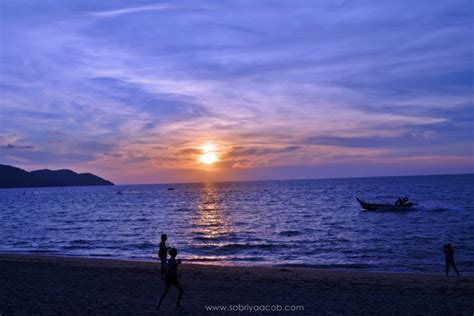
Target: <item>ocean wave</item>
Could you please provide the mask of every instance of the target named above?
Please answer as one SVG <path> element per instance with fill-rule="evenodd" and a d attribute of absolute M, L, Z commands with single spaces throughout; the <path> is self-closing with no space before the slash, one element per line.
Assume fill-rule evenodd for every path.
<path fill-rule="evenodd" d="M 227 257 L 223 258 L 205 257 L 195 257 L 197 258 L 193 258 L 185 259 L 186 262 L 238 262 L 256 262 L 262 261 L 266 260 L 262 257 Z"/>
<path fill-rule="evenodd" d="M 18 241 L 11 244 L 14 246 L 28 245 L 29 243 L 25 241 Z"/>
<path fill-rule="evenodd" d="M 68 246 L 62 246 L 61 249 L 66 250 L 77 250 L 86 249 L 90 249 L 90 246 L 71 245 L 66 245 Z"/>
<path fill-rule="evenodd" d="M 91 241 L 80 239 L 76 240 L 73 240 L 69 243 L 74 244 L 90 244 L 91 242 Z"/>
<path fill-rule="evenodd" d="M 216 237 L 218 236 L 196 236 L 198 237 L 193 237 L 193 240 L 202 241 L 216 241 L 222 238 L 222 236 Z"/>
<path fill-rule="evenodd" d="M 202 211 L 209 212 L 217 211 L 217 209 L 215 208 L 201 208 L 198 210 Z"/>
<path fill-rule="evenodd" d="M 33 249 L 31 250 L 22 250 L 17 252 L 37 253 L 55 253 L 59 252 L 56 250 L 40 249 Z"/>
<path fill-rule="evenodd" d="M 199 224 L 197 223 L 193 225 L 196 227 L 219 227 L 223 224 L 216 222 L 212 222 L 214 223 L 209 223 Z"/>
<path fill-rule="evenodd" d="M 223 259 L 215 258 L 208 258 L 204 257 L 202 258 L 193 258 L 185 259 L 186 262 L 216 262 L 223 261 Z"/>
<path fill-rule="evenodd" d="M 451 210 L 450 208 L 444 207 L 436 207 L 432 208 L 426 207 L 418 207 L 417 210 L 427 212 L 446 212 Z"/>
<path fill-rule="evenodd" d="M 239 261 L 252 262 L 256 262 L 265 261 L 265 258 L 261 257 L 233 257 L 229 258 L 226 258 L 226 260 L 233 261 Z"/>
<path fill-rule="evenodd" d="M 301 232 L 296 230 L 286 230 L 288 231 L 283 231 L 278 234 L 278 235 L 283 236 L 291 237 L 292 236 L 301 235 Z"/>
<path fill-rule="evenodd" d="M 49 231 L 73 231 L 80 230 L 83 228 L 74 226 L 67 227 L 63 226 L 58 226 L 60 227 L 47 227 L 46 230 Z"/>
<path fill-rule="evenodd" d="M 202 235 L 193 237 L 193 240 L 206 242 L 211 241 L 217 242 L 222 241 L 220 242 L 229 241 L 237 241 L 243 239 L 240 237 L 236 236 L 233 234 L 227 234 L 223 233 L 225 234 L 219 234 L 213 235 L 207 236 L 209 235 Z M 250 241 L 247 238 L 246 241 Z"/>
<path fill-rule="evenodd" d="M 284 248 L 288 248 L 291 246 L 282 244 L 283 245 L 271 244 L 257 244 L 235 243 L 230 243 L 232 244 L 216 245 L 209 244 L 197 245 L 193 246 L 192 248 L 203 250 L 227 251 L 253 250 L 270 250 Z"/>
<path fill-rule="evenodd" d="M 463 211 L 464 209 L 465 208 L 439 201 L 427 201 L 420 205 L 416 209 L 420 211 L 433 212 L 437 212 L 456 211 Z"/>
<path fill-rule="evenodd" d="M 372 266 L 373 265 L 356 263 L 352 264 L 301 264 L 295 263 L 297 264 L 284 264 L 274 265 L 277 267 L 289 267 L 304 268 L 325 269 L 368 269 L 374 267 Z"/>
<path fill-rule="evenodd" d="M 192 212 L 195 210 L 188 208 L 177 208 L 179 209 L 175 209 L 175 211 L 180 212 Z"/>
<path fill-rule="evenodd" d="M 94 222 L 110 222 L 113 220 L 109 219 L 98 219 L 94 220 Z"/>
<path fill-rule="evenodd" d="M 143 242 L 145 243 L 132 244 L 128 244 L 121 248 L 124 249 L 128 249 L 133 248 L 142 250 L 147 249 L 154 249 L 158 247 L 158 246 L 152 243 L 148 242 Z"/>
<path fill-rule="evenodd" d="M 114 246 L 108 246 L 102 245 L 96 246 L 89 244 L 71 244 L 60 247 L 63 250 L 74 250 L 89 249 L 93 249 L 93 250 L 97 249 L 116 250 L 120 249 L 121 250 L 128 250 L 130 249 L 130 245 L 129 245 L 122 247 L 118 246 L 120 245 Z"/>

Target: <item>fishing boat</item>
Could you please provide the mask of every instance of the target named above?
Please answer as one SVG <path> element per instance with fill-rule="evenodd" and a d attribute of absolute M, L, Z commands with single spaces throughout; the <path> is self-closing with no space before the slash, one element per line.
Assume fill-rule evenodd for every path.
<path fill-rule="evenodd" d="M 405 203 L 400 205 L 384 204 L 377 204 L 367 203 L 363 201 L 356 197 L 357 200 L 360 204 L 363 209 L 371 211 L 401 211 L 412 210 L 416 203 L 408 202 Z"/>

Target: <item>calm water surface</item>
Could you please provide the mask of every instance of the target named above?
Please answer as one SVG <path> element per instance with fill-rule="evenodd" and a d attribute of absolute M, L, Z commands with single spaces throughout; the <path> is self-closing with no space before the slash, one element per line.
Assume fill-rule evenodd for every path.
<path fill-rule="evenodd" d="M 155 258 L 161 233 L 167 232 L 170 245 L 177 247 L 182 258 L 197 263 L 212 263 L 234 265 L 288 265 L 365 270 L 442 273 L 444 266 L 442 244 L 449 242 L 454 245 L 458 268 L 466 274 L 474 274 L 474 175 L 455 175 L 451 176 L 430 176 L 257 182 L 185 184 L 173 185 L 176 190 L 167 190 L 172 185 L 139 185 L 133 186 L 8 189 L 0 190 L 0 251 L 143 259 Z M 420 205 L 416 210 L 403 212 L 366 212 L 361 210 L 355 199 L 356 195 L 368 201 L 393 202 L 398 195 L 408 196 Z"/>

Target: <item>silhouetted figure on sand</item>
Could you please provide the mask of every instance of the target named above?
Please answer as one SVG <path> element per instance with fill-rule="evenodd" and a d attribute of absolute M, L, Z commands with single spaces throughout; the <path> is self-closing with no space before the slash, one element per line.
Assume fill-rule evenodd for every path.
<path fill-rule="evenodd" d="M 183 289 L 178 279 L 178 272 L 177 274 L 178 265 L 181 264 L 181 259 L 176 260 L 177 252 L 176 248 L 172 248 L 169 252 L 170 257 L 171 257 L 168 261 L 166 277 L 165 282 L 165 289 L 159 301 L 158 305 L 156 309 L 159 309 L 164 299 L 168 293 L 171 285 L 175 286 L 179 291 L 176 308 L 180 308 L 180 303 L 183 293 Z"/>
<path fill-rule="evenodd" d="M 445 244 L 443 248 L 443 251 L 445 255 L 446 271 L 446 276 L 448 276 L 449 268 L 450 264 L 453 267 L 458 276 L 460 276 L 460 273 L 459 273 L 455 264 L 454 257 L 454 250 L 451 245 L 452 244 Z"/>
<path fill-rule="evenodd" d="M 162 234 L 161 237 L 161 241 L 159 245 L 159 257 L 161 261 L 161 276 L 162 280 L 165 280 L 166 268 L 167 270 L 166 263 L 168 251 L 170 248 L 166 246 L 167 235 L 166 234 Z"/>

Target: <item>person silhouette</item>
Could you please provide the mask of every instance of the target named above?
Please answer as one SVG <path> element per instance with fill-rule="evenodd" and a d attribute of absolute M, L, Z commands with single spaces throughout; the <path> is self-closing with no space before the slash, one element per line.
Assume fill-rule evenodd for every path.
<path fill-rule="evenodd" d="M 398 206 L 404 206 L 409 201 L 408 197 L 403 197 L 405 198 L 398 197 L 398 198 L 395 204 Z"/>
<path fill-rule="evenodd" d="M 166 263 L 168 251 L 171 248 L 166 246 L 167 236 L 166 234 L 162 234 L 161 237 L 161 241 L 159 245 L 159 257 L 161 261 L 161 276 L 162 280 L 165 280 L 166 268 L 167 270 Z"/>
<path fill-rule="evenodd" d="M 166 273 L 165 288 L 164 292 L 160 298 L 159 302 L 156 308 L 158 311 L 164 299 L 168 293 L 171 285 L 175 286 L 179 291 L 178 295 L 176 308 L 180 308 L 180 302 L 182 297 L 183 291 L 182 285 L 180 283 L 178 277 L 177 269 L 179 264 L 181 264 L 181 259 L 176 260 L 177 252 L 176 248 L 172 248 L 169 252 L 170 257 L 171 257 L 168 261 Z"/>
<path fill-rule="evenodd" d="M 449 271 L 449 267 L 452 266 L 459 277 L 460 275 L 460 274 L 455 264 L 454 257 L 454 249 L 453 249 L 451 244 L 445 244 L 443 248 L 443 251 L 445 255 L 446 272 L 446 276 L 448 276 Z"/>

